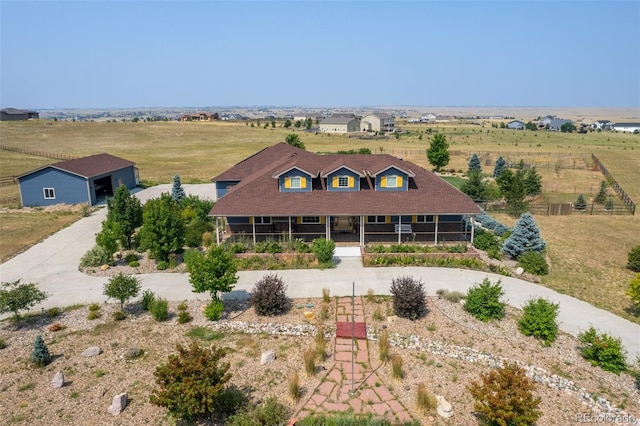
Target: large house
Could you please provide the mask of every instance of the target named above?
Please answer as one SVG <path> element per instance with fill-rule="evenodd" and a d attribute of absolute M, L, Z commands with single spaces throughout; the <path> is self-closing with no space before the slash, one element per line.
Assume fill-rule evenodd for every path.
<path fill-rule="evenodd" d="M 508 129 L 519 130 L 525 130 L 526 126 L 524 122 L 517 120 L 513 120 L 508 123 L 507 126 Z"/>
<path fill-rule="evenodd" d="M 611 127 L 614 131 L 626 132 L 631 133 L 636 133 L 640 132 L 640 123 L 615 123 L 611 125 Z"/>
<path fill-rule="evenodd" d="M 395 122 L 394 117 L 387 113 L 378 112 L 364 115 L 360 121 L 360 129 L 363 131 L 374 131 L 395 132 Z"/>
<path fill-rule="evenodd" d="M 339 154 L 321 155 L 305 151 L 280 142 L 249 157 L 212 179 L 215 184 L 217 202 L 208 215 L 225 219 L 224 238 L 247 238 L 256 241 L 271 238 L 301 238 L 307 241 L 322 237 L 341 242 L 350 242 L 362 245 L 374 242 L 398 242 L 415 241 L 435 243 L 446 241 L 466 241 L 473 238 L 473 228 L 465 218 L 482 213 L 476 204 L 467 196 L 441 178 L 417 165 L 386 154 Z M 216 232 L 220 242 L 220 232 Z"/>
<path fill-rule="evenodd" d="M 321 120 L 319 127 L 321 133 L 343 133 L 360 132 L 360 122 L 357 118 L 351 117 L 332 117 L 334 116 Z"/>
<path fill-rule="evenodd" d="M 134 166 L 133 162 L 104 153 L 81 158 L 63 161 L 36 169 L 17 177 L 22 206 L 45 206 L 63 203 L 71 204 L 88 203 L 92 205 L 105 200 L 108 196 L 113 196 L 114 189 L 121 185 L 125 185 L 130 189 L 135 188 L 139 180 L 138 171 Z"/>
<path fill-rule="evenodd" d="M 18 109 L 14 108 L 6 108 L 0 110 L 0 121 L 14 121 L 34 119 L 39 119 L 39 113 L 34 111 Z"/>
<path fill-rule="evenodd" d="M 561 131 L 563 125 L 568 124 L 575 124 L 570 120 L 553 118 L 548 124 L 548 130 L 553 131 Z"/>

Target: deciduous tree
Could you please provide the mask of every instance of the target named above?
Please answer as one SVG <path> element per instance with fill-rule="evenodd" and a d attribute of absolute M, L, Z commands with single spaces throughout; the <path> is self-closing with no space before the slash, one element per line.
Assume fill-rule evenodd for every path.
<path fill-rule="evenodd" d="M 438 133 L 433 138 L 429 147 L 426 152 L 428 159 L 429 163 L 435 167 L 436 171 L 440 171 L 441 168 L 445 166 L 449 163 L 450 156 L 448 151 L 449 145 L 444 134 Z"/>
<path fill-rule="evenodd" d="M 141 287 L 140 279 L 134 276 L 130 276 L 120 273 L 118 275 L 112 276 L 104 286 L 104 293 L 107 297 L 117 299 L 120 303 L 121 310 L 124 310 L 124 303 L 130 299 L 138 295 Z"/>
<path fill-rule="evenodd" d="M 175 253 L 182 249 L 184 242 L 185 227 L 181 212 L 181 208 L 171 197 L 168 193 L 163 193 L 159 198 L 148 200 L 144 207 L 143 218 L 143 225 L 140 231 L 140 236 L 141 242 L 144 248 L 148 249 L 152 257 L 158 260 L 167 261 L 170 253 Z"/>
<path fill-rule="evenodd" d="M 212 246 L 207 253 L 203 253 L 196 250 L 189 250 L 185 255 L 185 262 L 188 268 L 190 276 L 189 280 L 193 287 L 195 293 L 209 292 L 214 302 L 219 300 L 218 294 L 231 291 L 238 280 L 237 270 L 233 261 L 233 256 L 221 246 Z"/>
<path fill-rule="evenodd" d="M 112 255 L 117 249 L 118 242 L 123 248 L 128 249 L 132 248 L 132 237 L 138 227 L 142 225 L 143 215 L 143 209 L 139 200 L 130 193 L 129 189 L 125 186 L 121 185 L 114 191 L 114 197 L 107 200 L 107 206 L 108 212 L 105 220 L 102 224 L 102 231 L 96 236 L 96 242 L 108 250 Z"/>
<path fill-rule="evenodd" d="M 3 282 L 0 291 L 0 313 L 4 313 L 13 312 L 16 321 L 20 319 L 19 311 L 27 310 L 49 297 L 46 293 L 37 288 L 36 284 L 32 283 L 27 283 L 21 284 L 19 279 L 12 282 Z"/>

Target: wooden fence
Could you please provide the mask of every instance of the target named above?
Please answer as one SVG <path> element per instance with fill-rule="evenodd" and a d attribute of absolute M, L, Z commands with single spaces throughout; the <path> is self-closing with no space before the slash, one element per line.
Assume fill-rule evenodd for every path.
<path fill-rule="evenodd" d="M 21 153 L 41 157 L 62 160 L 68 160 L 78 158 L 76 157 L 43 151 L 36 151 L 28 149 L 3 145 L 0 145 L 0 150 Z"/>
<path fill-rule="evenodd" d="M 636 204 L 617 182 L 598 158 L 594 154 L 590 154 L 594 163 L 601 171 L 605 177 L 607 182 L 621 198 L 632 215 L 635 215 Z"/>
<path fill-rule="evenodd" d="M 550 216 L 563 215 L 633 215 L 633 212 L 625 205 L 619 203 L 614 205 L 608 210 L 602 205 L 594 203 L 586 205 L 585 209 L 575 209 L 571 203 L 537 203 L 537 204 L 528 204 L 527 211 L 533 214 Z M 476 202 L 480 207 L 487 211 L 500 212 L 507 212 L 507 207 L 505 203 L 487 202 Z"/>

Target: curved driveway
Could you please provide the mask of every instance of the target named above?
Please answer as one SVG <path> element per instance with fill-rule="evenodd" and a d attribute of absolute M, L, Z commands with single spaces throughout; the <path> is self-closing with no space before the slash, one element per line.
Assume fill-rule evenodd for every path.
<path fill-rule="evenodd" d="M 505 293 L 504 299 L 509 305 L 520 308 L 533 296 L 546 298 L 560 305 L 558 320 L 561 330 L 575 335 L 592 325 L 622 339 L 630 363 L 640 355 L 640 325 L 631 322 L 587 303 L 536 284 L 514 278 L 478 271 L 444 268 L 406 267 L 380 268 L 363 268 L 359 258 L 343 257 L 338 259 L 338 265 L 335 269 L 321 270 L 286 270 L 277 272 L 288 285 L 288 293 L 292 298 L 321 297 L 323 288 L 329 288 L 332 295 L 350 295 L 353 282 L 357 294 L 365 294 L 369 288 L 378 294 L 388 294 L 391 280 L 402 275 L 409 275 L 421 279 L 429 295 L 442 288 L 464 292 L 471 286 L 487 277 L 494 282 L 501 279 Z M 83 254 L 93 246 L 106 212 L 104 208 L 89 217 L 80 220 L 50 237 L 0 266 L 0 278 L 3 283 L 20 279 L 24 282 L 33 282 L 50 295 L 48 299 L 34 309 L 66 306 L 77 303 L 85 304 L 105 301 L 106 297 L 102 293 L 107 278 L 86 276 L 78 270 L 79 261 Z M 192 293 L 187 274 L 169 273 L 141 274 L 142 286 L 170 300 L 207 299 L 209 295 Z M 229 297 L 243 297 L 263 275 L 266 271 L 239 271 L 239 280 Z M 187 193 L 211 199 L 214 185 L 186 185 L 182 185 Z M 161 185 L 138 192 L 136 196 L 145 201 L 171 189 L 171 185 Z"/>

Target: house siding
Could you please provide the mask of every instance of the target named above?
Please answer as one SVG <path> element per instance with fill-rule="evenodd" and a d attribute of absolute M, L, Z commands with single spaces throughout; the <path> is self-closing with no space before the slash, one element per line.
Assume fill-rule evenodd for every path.
<path fill-rule="evenodd" d="M 89 202 L 89 198 L 86 179 L 69 173 L 50 168 L 47 168 L 36 172 L 20 179 L 20 193 L 23 206 L 47 206 L 61 203 L 74 204 Z M 43 188 L 53 188 L 55 192 L 55 199 L 45 199 Z"/>
<path fill-rule="evenodd" d="M 279 190 L 283 192 L 310 192 L 312 189 L 311 185 L 312 183 L 312 178 L 309 174 L 305 173 L 298 169 L 295 168 L 283 174 L 279 178 Z M 301 177 L 301 188 L 291 188 L 288 183 L 290 179 L 296 177 Z"/>
<path fill-rule="evenodd" d="M 345 168 L 341 168 L 333 172 L 327 176 L 327 190 L 330 191 L 340 192 L 349 191 L 360 191 L 360 177 L 355 173 Z M 349 176 L 349 187 L 337 187 L 337 180 L 339 176 Z"/>
<path fill-rule="evenodd" d="M 215 183 L 216 195 L 217 199 L 221 198 L 222 197 L 226 194 L 227 194 L 230 189 L 237 184 L 238 184 L 239 181 L 216 181 Z"/>
<path fill-rule="evenodd" d="M 383 172 L 376 176 L 375 181 L 375 191 L 408 191 L 408 178 L 407 174 L 393 167 L 391 167 Z M 402 178 L 401 186 L 395 187 L 386 187 L 386 181 L 389 176 L 397 176 Z"/>

